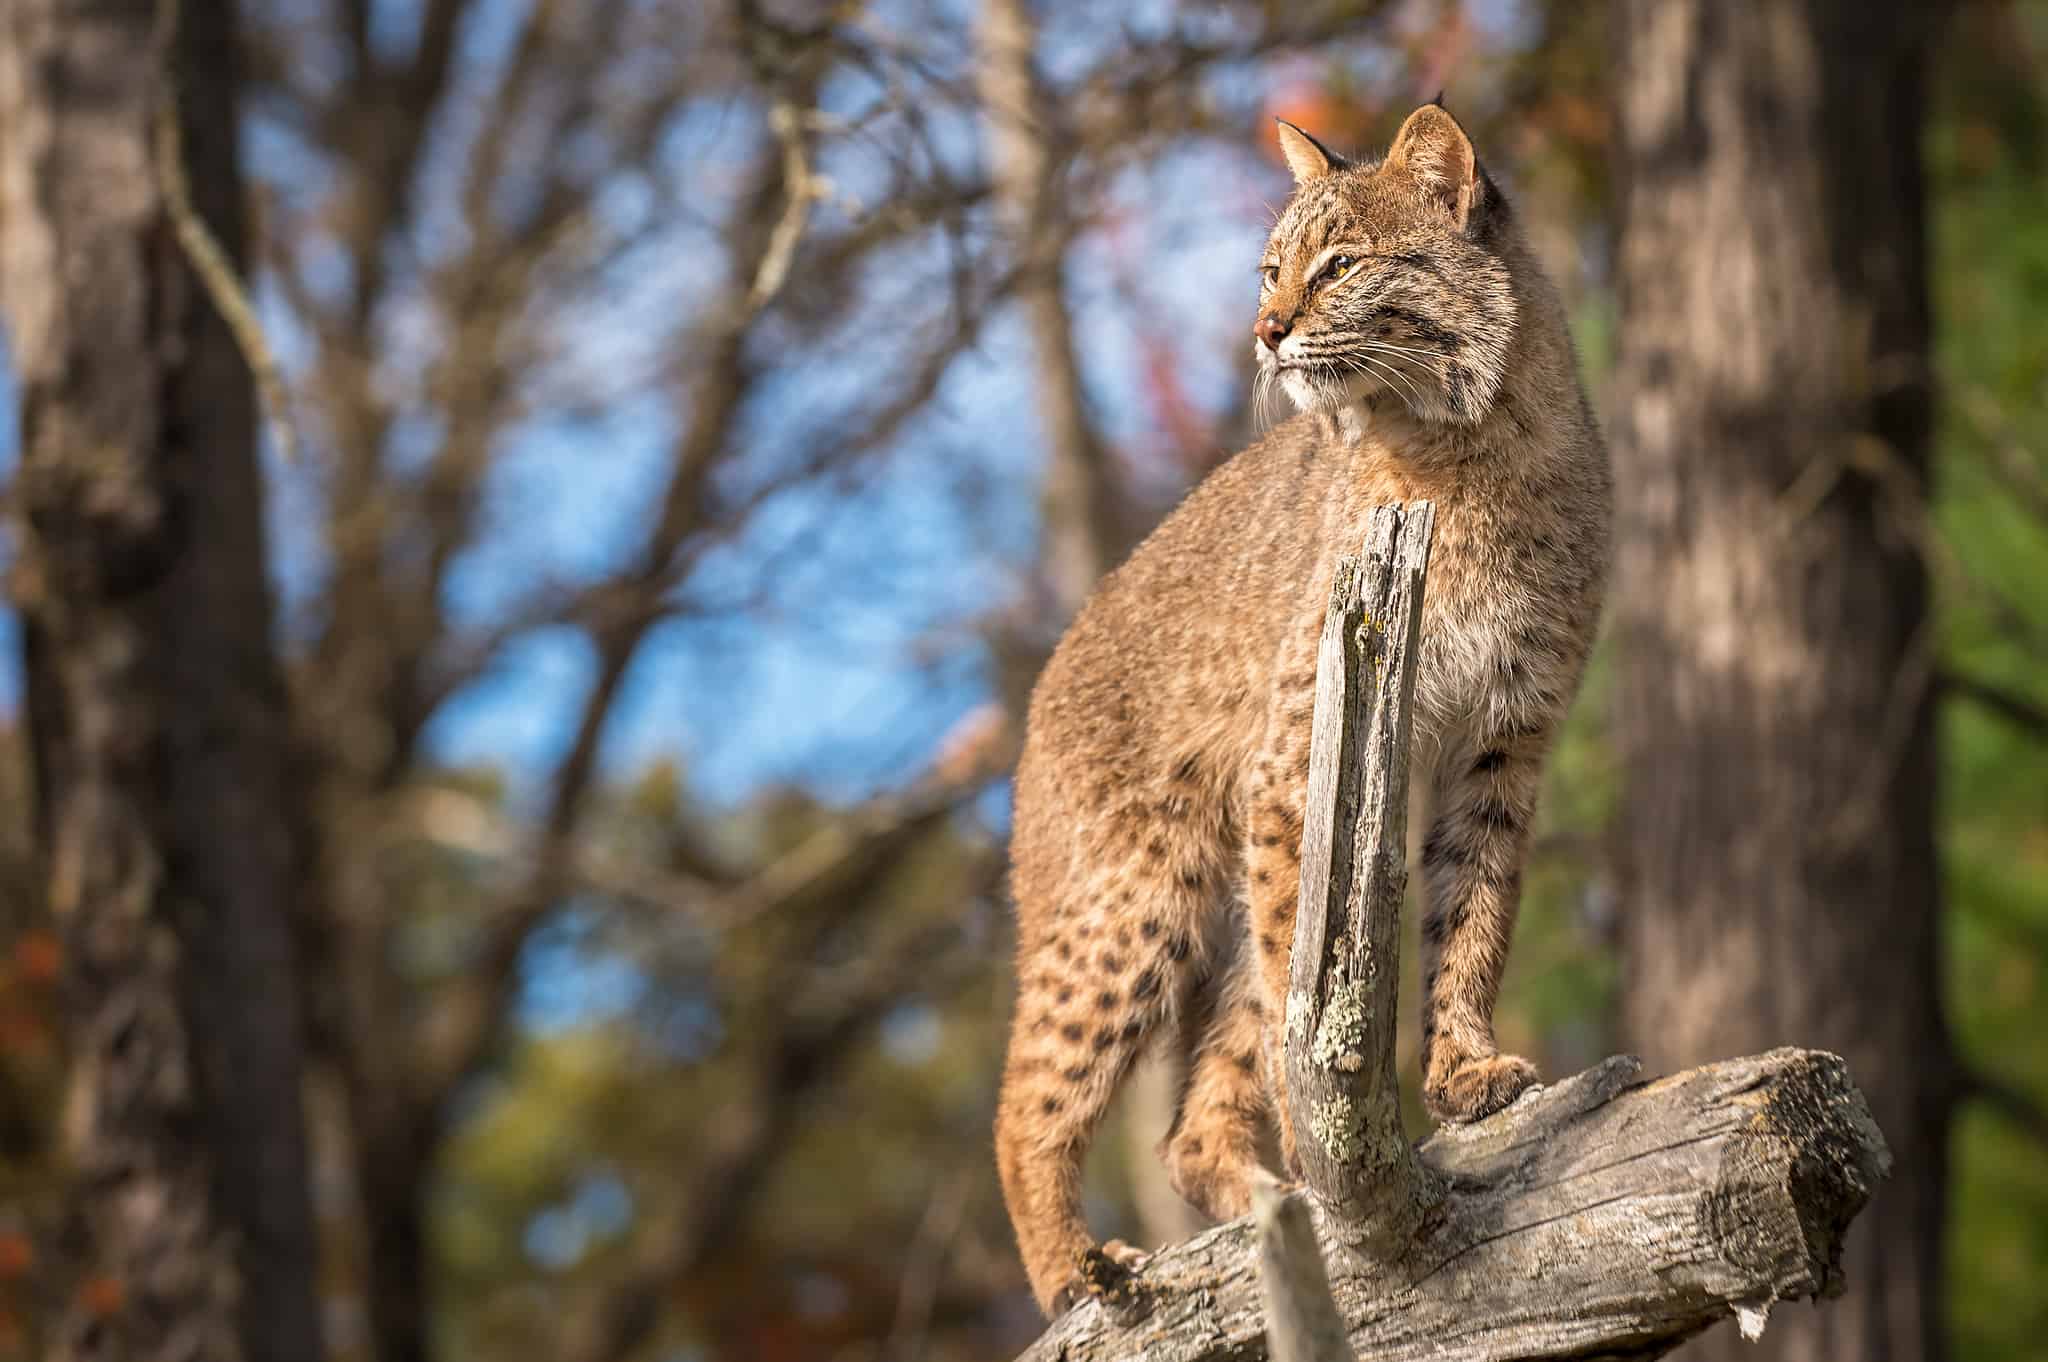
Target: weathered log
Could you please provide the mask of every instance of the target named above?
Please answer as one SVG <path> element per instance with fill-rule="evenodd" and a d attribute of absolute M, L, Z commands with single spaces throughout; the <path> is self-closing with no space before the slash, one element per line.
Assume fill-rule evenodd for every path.
<path fill-rule="evenodd" d="M 1019 1362 L 1344 1362 L 1352 1353 L 1385 1359 L 1651 1358 L 1731 1316 L 1753 1337 L 1777 1301 L 1824 1297 L 1840 1290 L 1842 1234 L 1890 1166 L 1885 1142 L 1838 1056 L 1786 1048 L 1643 1082 L 1638 1061 L 1623 1056 L 1523 1097 L 1486 1121 L 1441 1129 L 1416 1150 L 1402 1131 L 1393 1055 L 1410 708 L 1432 513 L 1427 503 L 1377 512 L 1363 557 L 1339 564 L 1320 657 L 1303 870 L 1286 1032 L 1289 1108 L 1307 1188 L 1284 1195 L 1261 1187 L 1255 1214 L 1155 1254 L 1115 1302 L 1090 1302 L 1058 1321 Z M 1324 1245 L 1318 1264 L 1309 1222 Z"/>
<path fill-rule="evenodd" d="M 1359 1353 L 1374 1360 L 1653 1357 L 1719 1321 L 1739 1317 L 1747 1330 L 1761 1328 L 1773 1302 L 1830 1295 L 1840 1287 L 1842 1234 L 1889 1165 L 1884 1142 L 1837 1056 L 1782 1048 L 1642 1083 L 1635 1060 L 1623 1057 L 1524 1096 L 1505 1111 L 1475 1125 L 1440 1129 L 1419 1152 L 1449 1187 L 1417 1235 L 1394 1257 L 1370 1261 L 1341 1245 L 1342 1227 L 1317 1213 L 1337 1306 Z M 1062 1319 L 1022 1356 L 1029 1362 L 1249 1362 L 1269 1356 L 1256 1262 L 1256 1226 L 1247 1218 L 1156 1254 L 1141 1272 L 1154 1308 L 1134 1325 L 1117 1324 L 1092 1302 Z"/>

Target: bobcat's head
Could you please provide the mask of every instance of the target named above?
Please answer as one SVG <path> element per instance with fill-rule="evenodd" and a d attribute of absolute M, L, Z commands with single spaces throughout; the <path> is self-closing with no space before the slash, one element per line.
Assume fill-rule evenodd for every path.
<path fill-rule="evenodd" d="M 1299 129 L 1282 121 L 1278 137 L 1298 187 L 1272 231 L 1262 262 L 1259 314 L 1254 330 L 1261 389 L 1276 379 L 1301 410 L 1331 411 L 1353 404 L 1399 401 L 1422 420 L 1475 424 L 1486 416 L 1500 389 L 1518 317 L 1506 247 L 1511 231 L 1506 203 L 1477 161 L 1467 134 L 1444 108 L 1432 103 L 1408 116 L 1384 161 L 1348 163 Z"/>

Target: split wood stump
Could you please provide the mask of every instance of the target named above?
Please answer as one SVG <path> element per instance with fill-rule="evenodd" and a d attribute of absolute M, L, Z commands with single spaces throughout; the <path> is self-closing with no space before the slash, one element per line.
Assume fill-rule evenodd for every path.
<path fill-rule="evenodd" d="M 1838 1293 L 1842 1236 L 1890 1165 L 1885 1143 L 1839 1056 L 1789 1047 L 1645 1081 L 1639 1061 L 1623 1056 L 1524 1095 L 1503 1112 L 1471 1125 L 1443 1127 L 1417 1149 L 1403 1132 L 1394 1047 L 1412 698 L 1433 508 L 1423 501 L 1376 511 L 1363 555 L 1339 563 L 1320 647 L 1301 887 L 1285 1033 L 1290 1108 L 1306 1189 L 1257 1188 L 1255 1214 L 1170 1247 L 1050 1328 L 1019 1362 L 1308 1362 L 1655 1357 L 1723 1319 L 1756 1337 L 1775 1302 Z"/>

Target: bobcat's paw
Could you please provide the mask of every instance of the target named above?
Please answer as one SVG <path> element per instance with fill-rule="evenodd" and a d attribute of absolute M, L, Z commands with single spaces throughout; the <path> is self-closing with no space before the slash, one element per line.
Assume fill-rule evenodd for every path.
<path fill-rule="evenodd" d="M 1140 1272 L 1151 1258 L 1150 1253 L 1130 1245 L 1119 1239 L 1110 1239 L 1100 1246 L 1099 1254 L 1131 1273 Z"/>
<path fill-rule="evenodd" d="M 1125 1324 L 1150 1312 L 1150 1292 L 1137 1277 L 1151 1255 L 1119 1240 L 1113 1239 L 1077 1254 L 1077 1275 L 1055 1295 L 1050 1313 L 1055 1320 L 1087 1299 L 1100 1299 L 1112 1316 Z"/>
<path fill-rule="evenodd" d="M 1468 1060 L 1443 1075 L 1433 1075 L 1425 1086 L 1425 1103 L 1432 1115 L 1444 1122 L 1467 1122 L 1479 1120 L 1509 1105 L 1525 1090 L 1539 1080 L 1537 1070 L 1528 1060 L 1512 1055 L 1495 1055 Z"/>

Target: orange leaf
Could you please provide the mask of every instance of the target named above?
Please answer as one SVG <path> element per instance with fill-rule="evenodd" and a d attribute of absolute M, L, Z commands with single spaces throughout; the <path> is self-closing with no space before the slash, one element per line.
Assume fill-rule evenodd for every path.
<path fill-rule="evenodd" d="M 1378 112 L 1357 100 L 1332 93 L 1317 83 L 1303 81 L 1295 83 L 1267 101 L 1266 114 L 1296 125 L 1339 153 L 1363 149 Z M 1256 129 L 1257 144 L 1276 164 L 1282 160 L 1278 142 L 1269 125 Z"/>
<path fill-rule="evenodd" d="M 62 965 L 62 948 L 54 933 L 45 930 L 27 932 L 16 940 L 13 951 L 14 962 L 24 983 L 46 984 L 55 980 Z"/>
<path fill-rule="evenodd" d="M 40 1051 L 48 1042 L 48 1026 L 44 1020 L 32 1015 L 15 1012 L 0 1013 L 0 1053 L 19 1053 Z"/>
<path fill-rule="evenodd" d="M 125 1289 L 121 1281 L 111 1276 L 101 1275 L 87 1279 L 80 1288 L 79 1299 L 84 1309 L 97 1316 L 106 1317 L 119 1311 L 125 1300 Z"/>

